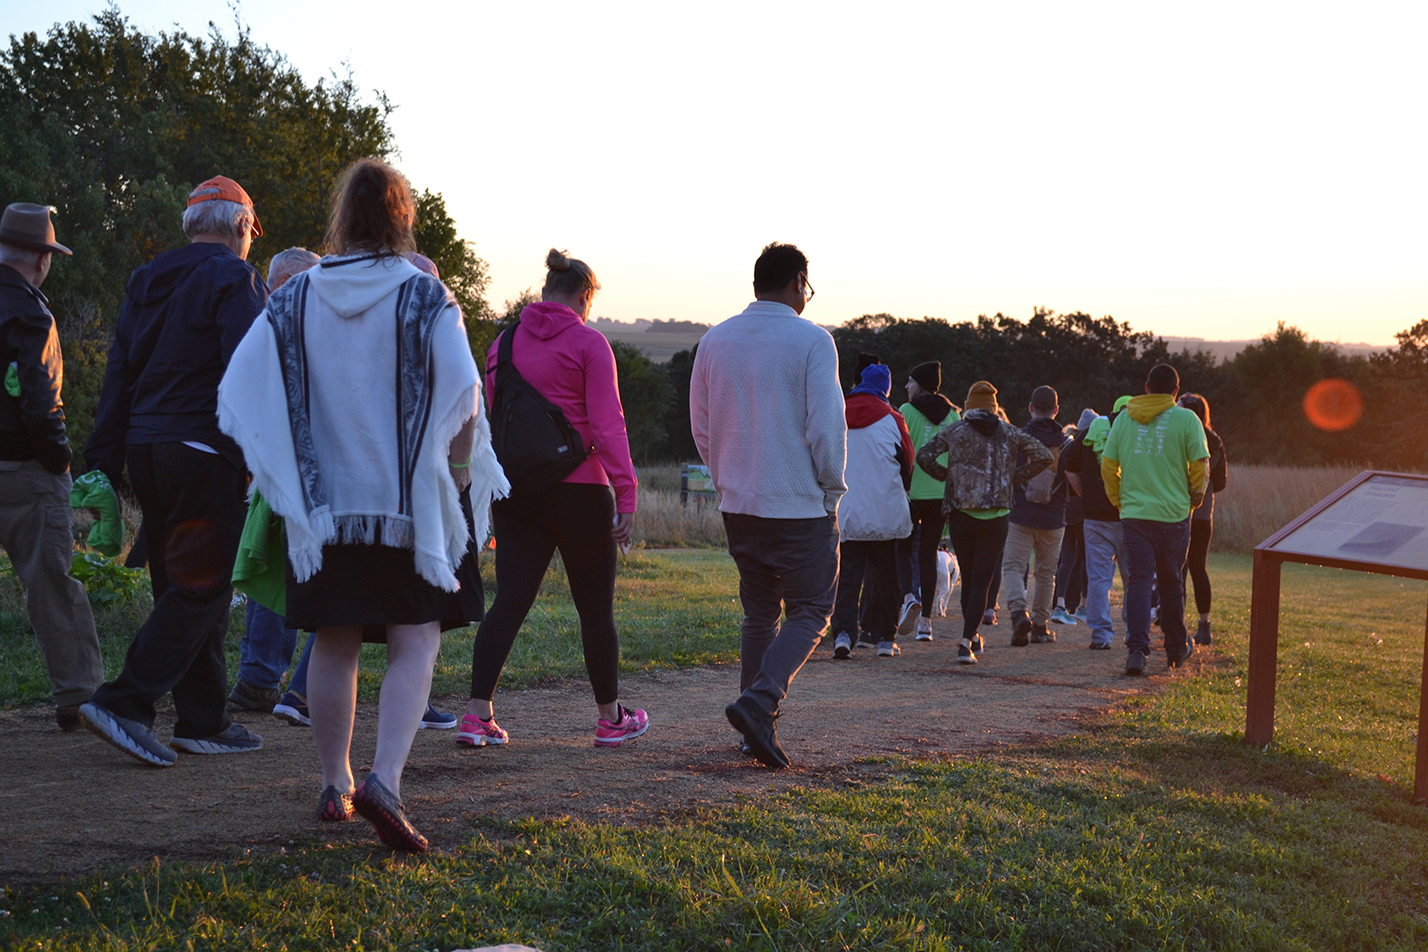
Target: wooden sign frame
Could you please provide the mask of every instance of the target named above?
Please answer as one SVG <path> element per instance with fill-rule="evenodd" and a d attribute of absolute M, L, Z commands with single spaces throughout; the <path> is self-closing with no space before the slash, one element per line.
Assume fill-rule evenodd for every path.
<path fill-rule="evenodd" d="M 1286 542 L 1299 530 L 1313 522 L 1366 483 L 1377 478 L 1421 482 L 1428 488 L 1428 476 L 1365 470 L 1257 546 L 1254 551 L 1245 735 L 1246 744 L 1265 745 L 1273 739 L 1278 639 L 1281 568 L 1285 562 L 1333 567 L 1428 581 L 1428 570 L 1412 565 L 1396 565 L 1389 561 L 1333 557 L 1295 549 Z M 1417 803 L 1428 801 L 1428 613 L 1426 617 L 1413 800 Z"/>

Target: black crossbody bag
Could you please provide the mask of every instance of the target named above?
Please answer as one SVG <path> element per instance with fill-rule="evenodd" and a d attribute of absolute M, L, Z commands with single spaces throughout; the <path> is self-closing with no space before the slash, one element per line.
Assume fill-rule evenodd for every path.
<path fill-rule="evenodd" d="M 500 335 L 497 356 L 497 381 L 493 395 L 491 419 L 493 449 L 511 485 L 511 496 L 523 497 L 539 494 L 557 485 L 587 458 L 588 451 L 579 433 L 569 422 L 562 411 L 524 378 L 515 367 L 512 359 L 514 331 L 520 326 L 518 322 Z"/>

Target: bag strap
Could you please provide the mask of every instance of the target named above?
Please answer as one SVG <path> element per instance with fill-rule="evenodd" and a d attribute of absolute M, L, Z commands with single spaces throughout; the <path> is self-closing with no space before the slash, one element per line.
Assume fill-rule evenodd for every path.
<path fill-rule="evenodd" d="M 519 320 L 501 333 L 498 348 L 498 368 L 513 366 L 513 340 L 514 334 L 519 325 Z"/>

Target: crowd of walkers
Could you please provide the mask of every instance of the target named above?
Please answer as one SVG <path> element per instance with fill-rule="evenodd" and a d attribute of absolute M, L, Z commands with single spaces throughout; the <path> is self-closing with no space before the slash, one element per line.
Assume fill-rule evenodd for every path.
<path fill-rule="evenodd" d="M 392 849 L 426 850 L 401 801 L 403 771 L 417 730 L 451 728 L 465 747 L 507 744 L 492 707 L 502 670 L 556 552 L 565 566 L 595 705 L 594 745 L 614 748 L 647 732 L 649 715 L 620 701 L 614 591 L 619 549 L 632 541 L 637 493 L 612 349 L 587 322 L 600 284 L 591 266 L 552 248 L 542 295 L 491 343 L 480 374 L 455 299 L 413 241 L 415 202 L 406 178 L 384 162 L 366 159 L 346 169 L 335 190 L 323 257 L 296 247 L 273 255 L 266 281 L 246 260 L 262 230 L 252 200 L 236 181 L 217 175 L 192 191 L 182 220 L 189 244 L 161 254 L 131 275 L 117 322 L 86 462 L 138 503 L 155 604 L 114 679 L 105 683 L 84 588 L 69 575 L 69 464 L 54 321 L 39 290 L 55 254 L 65 255 L 44 205 L 9 205 L 0 228 L 0 361 L 11 368 L 0 410 L 0 540 L 26 583 L 32 621 L 50 669 L 59 727 L 89 730 L 142 763 L 168 768 L 181 756 L 256 752 L 263 738 L 230 718 L 230 710 L 262 711 L 311 728 L 321 772 L 317 817 L 330 822 L 364 816 Z M 772 243 L 754 262 L 754 302 L 704 335 L 690 382 L 691 434 L 716 488 L 742 604 L 740 694 L 725 710 L 745 754 L 774 769 L 790 764 L 775 727 L 795 676 L 828 634 L 834 659 L 900 656 L 899 634 L 931 642 L 937 589 L 960 577 L 959 663 L 977 664 L 1002 593 L 1015 647 L 1057 640 L 1054 626 L 1087 625 L 1092 650 L 1113 646 L 1110 589 L 1119 566 L 1127 675 L 1145 672 L 1153 612 L 1172 667 L 1211 640 L 1208 553 L 1215 492 L 1225 487 L 1225 453 L 1203 396 L 1184 393 L 1168 364 L 1151 369 L 1143 392 L 1062 428 L 1057 391 L 1042 385 L 1027 395 L 1028 424 L 1013 425 L 991 381 L 972 381 L 960 409 L 944 394 L 941 363 L 929 359 L 908 369 L 905 404 L 892 406 L 893 369 L 865 354 L 845 395 L 831 335 L 801 316 L 814 295 L 807 258 L 795 245 Z M 359 783 L 350 764 L 361 646 L 375 641 L 387 647 L 371 770 Z M 460 715 L 434 709 L 428 695 L 443 631 L 475 624 L 469 707 Z M 238 680 L 229 691 L 224 645 L 235 584 L 249 596 Z M 486 609 L 478 556 L 493 535 L 496 596 Z M 177 718 L 167 743 L 155 731 L 156 703 L 171 694 Z M 1192 639 L 1182 616 L 1189 575 L 1200 618 Z M 293 678 L 282 685 L 303 632 L 309 633 Z"/>

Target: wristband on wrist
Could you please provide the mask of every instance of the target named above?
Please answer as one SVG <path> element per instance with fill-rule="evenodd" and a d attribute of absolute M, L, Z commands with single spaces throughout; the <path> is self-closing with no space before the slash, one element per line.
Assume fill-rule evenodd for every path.
<path fill-rule="evenodd" d="M 466 461 L 461 463 L 456 463 L 448 461 L 449 468 L 454 469 L 467 469 L 471 464 L 473 458 L 469 457 Z"/>

